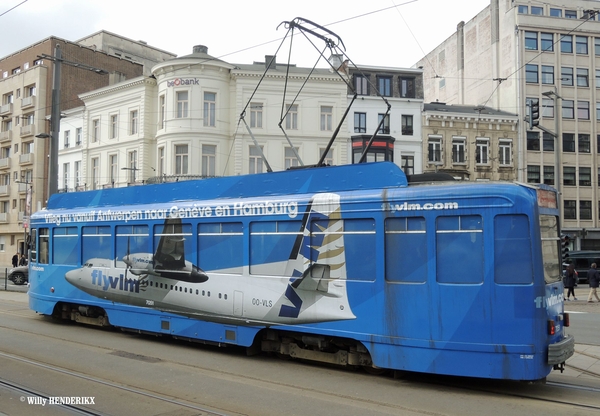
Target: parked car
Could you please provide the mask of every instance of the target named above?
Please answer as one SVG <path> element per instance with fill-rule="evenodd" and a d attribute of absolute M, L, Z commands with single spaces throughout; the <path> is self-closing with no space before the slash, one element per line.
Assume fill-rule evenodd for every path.
<path fill-rule="evenodd" d="M 581 283 L 587 283 L 587 273 L 592 263 L 596 263 L 600 269 L 600 251 L 570 251 L 566 257 L 564 263 L 565 269 L 568 264 L 573 263 L 576 271 L 578 274 L 580 284 Z"/>
<path fill-rule="evenodd" d="M 16 285 L 22 285 L 28 283 L 28 266 L 20 266 L 10 269 L 8 276 L 8 279 Z"/>

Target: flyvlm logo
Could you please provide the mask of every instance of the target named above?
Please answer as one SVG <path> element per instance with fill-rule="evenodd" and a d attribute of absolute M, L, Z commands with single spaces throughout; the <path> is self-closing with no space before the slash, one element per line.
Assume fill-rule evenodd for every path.
<path fill-rule="evenodd" d="M 185 79 L 181 78 L 177 78 L 171 81 L 167 81 L 167 87 L 170 87 L 184 85 L 199 85 L 199 79 L 197 78 L 191 78 Z"/>

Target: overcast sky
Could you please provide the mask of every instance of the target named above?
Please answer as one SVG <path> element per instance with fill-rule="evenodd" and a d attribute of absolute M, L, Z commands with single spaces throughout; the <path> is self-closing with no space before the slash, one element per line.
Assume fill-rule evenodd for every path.
<path fill-rule="evenodd" d="M 409 68 L 427 53 L 454 33 L 459 22 L 471 20 L 489 4 L 489 0 L 372 0 L 366 1 L 282 0 L 180 0 L 157 2 L 134 0 L 0 0 L 0 58 L 50 36 L 76 41 L 99 30 L 106 30 L 134 40 L 144 40 L 150 45 L 181 56 L 190 54 L 194 45 L 207 45 L 209 54 L 231 63 L 250 63 L 264 60 L 264 55 L 274 55 L 287 29 L 277 25 L 300 16 L 326 27 L 337 34 L 345 44 L 347 55 L 355 64 Z M 303 66 L 312 66 L 317 58 L 314 52 L 308 53 L 304 39 L 295 38 L 291 62 Z M 288 50 L 286 45 L 278 54 L 278 62 L 287 61 Z M 324 45 L 317 42 L 319 49 Z"/>

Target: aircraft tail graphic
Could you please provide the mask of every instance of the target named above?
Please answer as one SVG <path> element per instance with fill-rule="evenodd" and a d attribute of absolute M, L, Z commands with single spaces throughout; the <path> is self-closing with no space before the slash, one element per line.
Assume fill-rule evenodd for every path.
<path fill-rule="evenodd" d="M 341 216 L 340 198 L 338 194 L 329 193 L 317 195 L 311 199 L 303 218 L 302 229 L 302 234 L 298 236 L 290 257 L 290 268 L 294 287 L 306 290 L 317 290 L 328 292 L 330 288 L 325 289 L 327 282 L 340 279 L 345 281 L 346 273 L 345 251 L 343 236 L 343 223 Z M 307 281 L 312 280 L 312 284 Z"/>

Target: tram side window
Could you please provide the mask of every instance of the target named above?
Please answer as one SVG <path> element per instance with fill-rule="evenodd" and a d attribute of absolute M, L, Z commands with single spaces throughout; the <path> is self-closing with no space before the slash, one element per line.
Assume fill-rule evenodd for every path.
<path fill-rule="evenodd" d="M 221 273 L 242 274 L 243 258 L 243 226 L 241 222 L 238 223 L 219 223 L 199 224 L 198 233 L 199 267 L 205 271 Z"/>
<path fill-rule="evenodd" d="M 250 274 L 274 276 L 286 276 L 287 266 L 290 255 L 295 247 L 296 238 L 301 235 L 302 221 L 266 221 L 264 222 L 252 222 L 250 225 Z"/>
<path fill-rule="evenodd" d="M 385 277 L 387 281 L 396 282 L 409 282 L 414 283 L 425 282 L 427 278 L 427 270 L 428 260 L 426 230 L 425 218 L 421 217 L 413 218 L 409 217 L 403 218 L 390 218 L 386 220 L 385 227 Z"/>
<path fill-rule="evenodd" d="M 93 258 L 110 259 L 114 259 L 111 238 L 111 226 L 86 226 L 82 228 L 82 262 L 84 263 Z"/>
<path fill-rule="evenodd" d="M 47 264 L 49 263 L 49 228 L 39 228 L 39 254 L 38 263 Z"/>
<path fill-rule="evenodd" d="M 458 216 L 439 216 L 436 221 L 436 274 L 438 283 L 453 283 L 470 284 L 483 282 L 484 251 L 483 242 L 483 227 L 481 215 L 460 215 Z"/>
<path fill-rule="evenodd" d="M 532 251 L 530 234 L 529 221 L 527 215 L 497 215 L 494 221 L 494 270 L 495 282 L 499 284 L 528 284 L 533 282 L 533 276 Z"/>
<path fill-rule="evenodd" d="M 161 269 L 175 271 L 186 267 L 186 261 L 197 264 L 195 244 L 193 237 L 191 224 L 187 223 L 183 224 L 180 219 L 170 219 L 164 224 L 154 226 L 154 264 L 157 269 Z"/>
<path fill-rule="evenodd" d="M 118 263 L 114 266 L 121 267 L 125 267 L 123 260 L 127 255 L 132 255 L 132 259 L 136 255 L 142 259 L 150 261 L 152 257 L 149 229 L 148 225 L 121 225 L 116 227 L 116 240 L 115 244 L 116 250 L 116 256 L 115 261 Z M 143 269 L 147 269 L 147 264 L 142 263 L 136 265 L 130 264 L 134 272 L 136 267 L 143 267 Z"/>
<path fill-rule="evenodd" d="M 30 261 L 35 262 L 37 261 L 37 229 L 33 228 L 31 229 L 30 244 Z"/>
<path fill-rule="evenodd" d="M 52 247 L 53 255 L 53 263 L 61 265 L 75 265 L 79 264 L 78 249 L 78 231 L 77 227 L 55 227 L 52 234 L 53 243 Z"/>
<path fill-rule="evenodd" d="M 312 221 L 310 225 L 311 237 L 311 263 L 330 264 L 330 274 L 332 278 L 345 278 L 336 274 L 345 263 L 346 277 L 349 280 L 374 281 L 376 276 L 376 257 L 375 248 L 376 244 L 375 225 L 374 219 L 349 219 L 344 220 L 328 219 Z M 339 252 L 341 247 L 343 251 Z"/>

